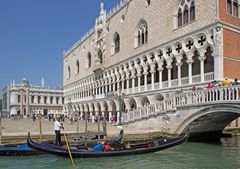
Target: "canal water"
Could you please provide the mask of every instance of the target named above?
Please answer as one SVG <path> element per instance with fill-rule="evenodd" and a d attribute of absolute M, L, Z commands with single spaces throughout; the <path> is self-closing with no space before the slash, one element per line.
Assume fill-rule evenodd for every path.
<path fill-rule="evenodd" d="M 92 158 L 74 159 L 75 164 L 77 169 L 240 169 L 240 136 L 229 138 L 223 138 L 218 141 L 205 143 L 201 142 L 188 142 L 178 146 L 174 147 L 161 151 L 153 153 L 140 155 L 122 156 L 116 157 L 96 158 Z M 45 155 L 32 156 L 30 157 L 0 157 L 0 169 L 72 169 L 71 161 L 67 158 L 59 157 L 52 155 L 43 154 Z"/>

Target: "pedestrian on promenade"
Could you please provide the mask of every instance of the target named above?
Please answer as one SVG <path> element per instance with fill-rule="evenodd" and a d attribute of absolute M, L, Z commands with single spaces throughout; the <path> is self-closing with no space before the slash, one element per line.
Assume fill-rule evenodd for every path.
<path fill-rule="evenodd" d="M 226 76 L 223 82 L 223 86 L 230 86 L 230 81 Z"/>
<path fill-rule="evenodd" d="M 234 86 L 238 86 L 239 84 L 238 79 L 235 79 L 233 83 L 231 84 Z"/>
<path fill-rule="evenodd" d="M 56 118 L 54 124 L 54 128 L 56 137 L 55 140 L 55 144 L 61 146 L 61 133 L 60 132 L 61 128 L 64 129 L 63 125 L 59 122 L 59 118 Z"/>

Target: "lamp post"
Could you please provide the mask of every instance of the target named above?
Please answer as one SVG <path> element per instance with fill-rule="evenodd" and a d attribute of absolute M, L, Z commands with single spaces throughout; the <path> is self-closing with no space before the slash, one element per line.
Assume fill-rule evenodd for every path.
<path fill-rule="evenodd" d="M 120 128 L 122 128 L 123 124 L 122 123 L 122 110 L 123 112 L 122 105 L 122 101 L 125 94 L 126 93 L 124 93 L 119 90 L 120 91 L 118 95 L 116 96 L 118 96 L 119 106 L 119 120 L 117 126 Z"/>
<path fill-rule="evenodd" d="M 68 107 L 68 115 L 70 115 L 72 108 L 71 107 L 72 105 L 71 98 L 68 99 L 68 105 L 67 103 Z"/>
<path fill-rule="evenodd" d="M 79 133 L 79 112 L 77 110 L 77 133 Z"/>

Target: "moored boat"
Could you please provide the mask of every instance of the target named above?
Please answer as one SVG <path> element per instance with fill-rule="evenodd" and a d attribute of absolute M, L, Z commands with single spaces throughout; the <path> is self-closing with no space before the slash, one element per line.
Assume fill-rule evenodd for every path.
<path fill-rule="evenodd" d="M 188 137 L 187 134 L 186 135 L 177 137 L 175 138 L 170 138 L 158 139 L 147 142 L 136 144 L 119 144 L 112 145 L 113 149 L 114 150 L 106 151 L 98 151 L 94 150 L 91 148 L 82 148 L 70 146 L 71 154 L 73 158 L 88 157 L 99 157 L 114 156 L 131 155 L 138 154 L 142 154 L 154 152 L 169 148 L 180 144 L 186 142 Z M 32 140 L 29 135 L 27 142 L 29 146 L 37 150 L 43 151 L 46 152 L 60 156 L 69 157 L 69 153 L 66 147 L 60 147 L 52 144 L 46 143 L 39 143 Z"/>
<path fill-rule="evenodd" d="M 4 145 L 0 145 L 0 156 L 23 156 L 36 155 L 44 153 L 40 151 L 38 151 L 34 149 L 29 146 L 27 145 L 29 144 L 6 144 Z"/>

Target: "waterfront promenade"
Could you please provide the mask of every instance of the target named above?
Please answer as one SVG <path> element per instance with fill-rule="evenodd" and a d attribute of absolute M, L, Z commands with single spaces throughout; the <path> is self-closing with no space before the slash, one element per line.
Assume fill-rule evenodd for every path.
<path fill-rule="evenodd" d="M 2 120 L 2 132 L 3 138 L 12 137 L 16 136 L 19 137 L 26 137 L 29 131 L 32 135 L 36 136 L 40 135 L 40 125 L 39 120 L 26 119 L 14 120 L 11 118 L 5 118 L 3 119 Z M 125 126 L 123 127 L 125 135 L 145 135 L 147 138 L 150 133 L 154 133 L 159 132 L 159 131 L 151 129 L 147 130 L 137 130 L 133 128 L 127 127 L 129 126 Z M 54 130 L 54 122 L 52 121 L 48 121 L 47 119 L 43 119 L 41 120 L 42 132 L 43 136 L 48 135 L 55 135 Z M 73 124 L 71 124 L 70 120 L 66 119 L 63 123 L 65 130 L 63 130 L 67 133 L 77 133 L 77 122 L 73 122 Z M 120 133 L 121 128 L 118 128 L 116 124 L 113 124 L 107 123 L 107 135 L 111 137 L 116 135 Z M 89 122 L 87 126 L 88 127 L 88 131 L 95 132 L 99 131 L 98 130 L 98 124 Z M 80 122 L 79 120 L 79 133 L 80 133 L 84 132 L 85 128 L 85 121 L 81 120 Z M 100 131 L 102 131 L 102 121 L 100 124 Z"/>

